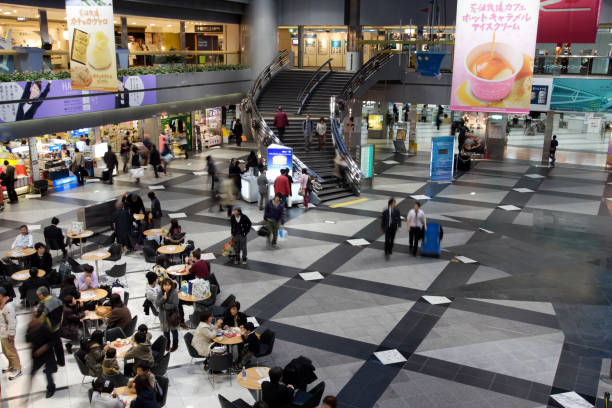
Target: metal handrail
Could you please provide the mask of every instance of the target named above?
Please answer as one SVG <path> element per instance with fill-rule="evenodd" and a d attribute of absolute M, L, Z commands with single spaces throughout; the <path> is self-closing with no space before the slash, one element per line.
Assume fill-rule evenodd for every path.
<path fill-rule="evenodd" d="M 256 101 L 261 91 L 272 77 L 287 66 L 290 62 L 290 54 L 288 50 L 284 50 L 277 55 L 270 65 L 264 68 L 255 81 L 251 90 L 242 103 L 243 110 L 250 113 L 251 119 L 251 128 L 253 135 L 258 138 L 260 147 L 272 144 L 282 144 L 282 143 L 267 124 L 257 107 Z M 294 170 L 301 174 L 302 169 L 306 169 L 308 174 L 313 178 L 313 186 L 316 191 L 320 190 L 323 179 L 317 174 L 303 163 L 300 159 L 293 155 L 292 163 Z"/>
<path fill-rule="evenodd" d="M 309 81 L 303 88 L 297 98 L 298 101 L 300 101 L 300 106 L 298 107 L 297 114 L 300 115 L 304 105 L 310 96 L 312 92 L 328 75 L 330 75 L 333 70 L 331 64 L 332 58 L 330 58 L 325 62 L 314 72 Z M 312 83 L 321 71 L 325 65 L 329 65 L 329 70 L 324 74 L 313 84 Z"/>
<path fill-rule="evenodd" d="M 360 186 L 362 174 L 360 168 L 354 160 L 345 145 L 337 125 L 342 121 L 338 120 L 337 113 L 340 111 L 336 102 L 336 97 L 332 96 L 330 99 L 330 116 L 332 140 L 337 155 L 344 156 L 344 160 L 347 165 L 347 171 L 345 172 L 346 180 L 351 187 L 354 193 L 358 195 L 360 194 Z"/>
<path fill-rule="evenodd" d="M 376 72 L 384 65 L 391 60 L 392 56 L 388 54 L 377 54 L 369 60 L 359 69 L 347 83 L 340 94 L 339 99 L 343 101 L 349 101 L 353 96 L 355 91 L 364 83 Z"/>

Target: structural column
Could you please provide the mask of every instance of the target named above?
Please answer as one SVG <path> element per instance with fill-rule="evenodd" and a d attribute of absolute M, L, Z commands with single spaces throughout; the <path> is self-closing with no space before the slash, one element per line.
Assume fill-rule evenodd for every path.
<path fill-rule="evenodd" d="M 30 159 L 30 172 L 32 179 L 32 181 L 36 181 L 40 180 L 40 175 L 38 159 L 39 158 L 37 148 L 37 142 L 36 137 L 28 137 L 28 144 Z"/>
<path fill-rule="evenodd" d="M 345 0 L 345 23 L 348 27 L 347 38 L 346 67 L 346 70 L 354 72 L 360 69 L 363 57 L 362 46 L 358 43 L 362 38 L 362 29 L 360 23 L 360 0 Z"/>
<path fill-rule="evenodd" d="M 249 28 L 250 32 L 248 50 L 251 69 L 255 79 L 267 65 L 269 65 L 278 53 L 278 22 L 277 18 L 278 14 L 277 0 L 257 0 L 250 3 Z"/>
<path fill-rule="evenodd" d="M 298 26 L 298 34 L 297 32 L 298 38 L 298 68 L 303 68 L 304 46 L 304 27 L 305 26 L 302 25 Z"/>
<path fill-rule="evenodd" d="M 180 21 L 180 49 L 181 51 L 185 51 L 186 47 L 185 28 L 185 21 Z"/>
<path fill-rule="evenodd" d="M 47 11 L 43 9 L 39 9 L 38 11 L 39 15 L 39 25 L 41 40 L 43 45 L 46 43 L 50 43 L 50 39 L 48 31 Z"/>
<path fill-rule="evenodd" d="M 548 165 L 549 161 L 550 147 L 553 133 L 555 127 L 558 127 L 559 121 L 559 115 L 552 111 L 548 111 L 545 125 L 544 140 L 541 161 L 541 165 Z"/>
<path fill-rule="evenodd" d="M 124 15 L 120 18 L 121 26 L 121 43 L 120 47 L 124 49 L 128 49 L 128 30 L 127 19 Z"/>

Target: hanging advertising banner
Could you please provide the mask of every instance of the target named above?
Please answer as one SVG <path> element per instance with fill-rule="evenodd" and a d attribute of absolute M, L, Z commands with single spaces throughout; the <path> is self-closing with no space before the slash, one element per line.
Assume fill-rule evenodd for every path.
<path fill-rule="evenodd" d="M 267 149 L 267 176 L 269 180 L 273 180 L 280 175 L 280 171 L 283 169 L 288 168 L 291 175 L 293 166 L 292 163 L 292 159 L 293 149 L 287 146 L 275 144 L 270 144 Z"/>
<path fill-rule="evenodd" d="M 537 40 L 538 43 L 594 43 L 596 39 L 602 0 L 540 0 L 539 25 L 538 23 Z"/>
<path fill-rule="evenodd" d="M 532 0 L 458 0 L 457 7 L 455 49 L 451 98 L 451 110 L 508 113 L 528 113 L 530 104 L 534 57 L 539 8 L 539 2 Z"/>
<path fill-rule="evenodd" d="M 607 79 L 563 78 L 554 78 L 553 83 L 553 88 L 550 106 L 551 110 L 560 111 L 603 112 L 612 113 L 612 81 Z"/>
<path fill-rule="evenodd" d="M 533 111 L 546 112 L 550 110 L 550 103 L 552 94 L 553 82 L 553 78 L 534 77 L 532 81 L 531 97 L 530 104 L 530 110 Z"/>
<path fill-rule="evenodd" d="M 72 90 L 117 91 L 118 85 L 116 63 L 115 42 L 112 0 L 66 0 L 66 14 L 70 44 L 69 49 L 71 80 Z"/>
<path fill-rule="evenodd" d="M 371 178 L 373 171 L 373 145 L 361 145 L 360 158 L 360 169 L 364 178 Z"/>
<path fill-rule="evenodd" d="M 455 137 L 451 136 L 439 136 L 437 137 L 432 137 L 430 177 L 432 182 L 453 181 L 454 159 L 454 149 Z"/>

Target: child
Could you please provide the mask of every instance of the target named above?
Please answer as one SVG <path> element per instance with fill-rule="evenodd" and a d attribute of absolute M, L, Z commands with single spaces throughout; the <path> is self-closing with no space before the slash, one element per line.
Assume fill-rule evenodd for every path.
<path fill-rule="evenodd" d="M 125 375 L 129 376 L 133 375 L 133 369 L 134 365 L 138 365 L 138 363 L 143 361 L 149 363 L 151 366 L 154 362 L 151 348 L 151 344 L 146 341 L 147 337 L 145 333 L 141 332 L 137 332 L 134 336 L 134 340 L 135 344 L 126 352 L 124 356 L 125 360 L 134 359 L 134 363 L 125 363 L 124 366 Z"/>
<path fill-rule="evenodd" d="M 101 378 L 98 378 L 93 381 L 93 391 L 91 401 L 91 406 L 94 407 L 120 408 L 124 408 L 124 403 L 120 400 L 116 392 L 114 392 L 114 386 L 112 382 Z"/>
<path fill-rule="evenodd" d="M 151 365 L 144 361 L 140 361 L 136 366 L 136 375 L 134 378 L 130 379 L 128 383 L 128 387 L 133 390 L 134 388 L 134 381 L 137 376 L 142 376 L 146 377 L 150 384 L 151 388 L 155 389 L 155 384 L 156 382 L 154 374 L 151 373 L 150 370 Z"/>
<path fill-rule="evenodd" d="M 120 368 L 116 356 L 116 348 L 110 347 L 106 349 L 105 357 L 103 361 L 102 367 L 102 371 L 104 375 L 112 376 L 120 373 Z"/>
<path fill-rule="evenodd" d="M 156 301 L 158 293 L 159 293 L 158 276 L 155 272 L 149 272 L 146 274 L 147 282 L 148 282 L 145 288 L 145 297 L 146 299 L 143 305 L 145 315 L 149 316 L 149 310 L 153 311 L 153 315 L 157 316 L 158 312 L 154 305 Z"/>
<path fill-rule="evenodd" d="M 240 369 L 248 363 L 251 357 L 259 353 L 260 347 L 260 343 L 259 336 L 255 332 L 255 328 L 253 322 L 247 322 L 241 329 L 242 333 L 243 347 L 240 353 L 240 357 L 236 365 L 235 369 Z"/>
<path fill-rule="evenodd" d="M 146 324 L 142 324 L 138 326 L 137 331 L 134 335 L 132 339 L 135 341 L 136 333 L 144 333 L 146 337 L 146 339 L 145 343 L 151 344 L 152 334 L 148 332 L 148 328 Z"/>

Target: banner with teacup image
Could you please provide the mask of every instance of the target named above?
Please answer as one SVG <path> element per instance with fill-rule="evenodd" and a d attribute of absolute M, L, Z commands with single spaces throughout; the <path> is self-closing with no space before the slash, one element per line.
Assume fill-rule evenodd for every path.
<path fill-rule="evenodd" d="M 69 52 L 72 90 L 118 91 L 116 63 L 115 42 L 112 0 L 66 0 L 66 13 L 70 45 Z"/>
<path fill-rule="evenodd" d="M 532 0 L 458 0 L 457 9 L 451 101 L 451 110 L 508 113 L 528 113 L 531 99 L 531 89 L 539 10 L 539 2 Z"/>

